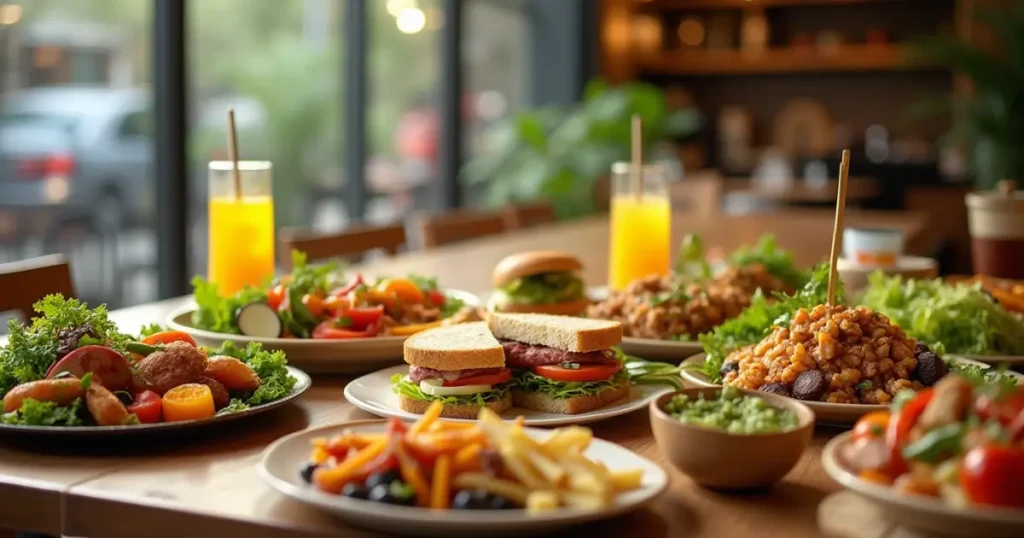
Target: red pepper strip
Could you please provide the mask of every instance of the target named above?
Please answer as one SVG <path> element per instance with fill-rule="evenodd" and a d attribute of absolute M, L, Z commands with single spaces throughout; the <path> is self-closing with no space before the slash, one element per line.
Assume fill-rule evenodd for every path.
<path fill-rule="evenodd" d="M 897 413 L 891 417 L 886 434 L 886 444 L 890 454 L 890 466 L 889 471 L 892 476 L 899 476 L 907 471 L 908 467 L 901 454 L 902 447 L 906 444 L 911 430 L 918 421 L 923 412 L 934 396 L 934 391 L 931 387 L 922 390 Z"/>
<path fill-rule="evenodd" d="M 351 282 L 345 286 L 337 289 L 330 293 L 333 296 L 342 296 L 346 295 L 355 289 L 359 286 L 365 284 L 361 274 L 357 274 L 355 278 Z"/>
<path fill-rule="evenodd" d="M 352 330 L 336 327 L 337 318 L 328 318 L 316 326 L 311 335 L 313 339 L 352 339 L 372 337 L 379 333 L 382 326 L 381 322 L 368 327 L 363 330 Z"/>

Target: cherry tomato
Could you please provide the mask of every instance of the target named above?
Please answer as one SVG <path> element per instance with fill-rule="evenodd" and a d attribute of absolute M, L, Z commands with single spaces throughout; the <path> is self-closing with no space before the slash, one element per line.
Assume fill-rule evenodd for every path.
<path fill-rule="evenodd" d="M 285 300 L 286 296 L 286 288 L 284 284 L 277 284 L 268 291 L 267 300 L 267 305 L 276 311 Z"/>
<path fill-rule="evenodd" d="M 622 368 L 621 362 L 612 364 L 582 364 L 577 368 L 564 368 L 561 364 L 537 366 L 533 369 L 536 374 L 556 381 L 567 382 L 590 382 L 603 381 L 607 380 L 619 372 Z"/>
<path fill-rule="evenodd" d="M 461 378 L 456 380 L 445 380 L 442 386 L 450 387 L 454 387 L 472 385 L 494 385 L 504 383 L 510 380 L 512 375 L 511 370 L 504 368 L 495 373 L 479 375 Z"/>
<path fill-rule="evenodd" d="M 163 331 L 151 335 L 143 339 L 141 343 L 152 345 L 167 344 L 178 341 L 185 342 L 195 347 L 197 343 L 191 336 L 184 332 L 180 331 Z"/>
<path fill-rule="evenodd" d="M 135 395 L 133 403 L 127 407 L 127 411 L 137 416 L 139 422 L 148 424 L 161 422 L 162 418 L 162 400 L 160 395 L 152 391 L 146 390 Z"/>
<path fill-rule="evenodd" d="M 886 443 L 890 453 L 890 474 L 897 476 L 907 471 L 907 465 L 902 456 L 901 451 L 909 436 L 910 432 L 933 397 L 935 391 L 931 388 L 927 388 L 920 391 L 897 413 L 890 418 L 886 434 Z"/>
<path fill-rule="evenodd" d="M 305 294 L 302 299 L 302 302 L 314 317 L 320 317 L 323 313 L 325 308 L 323 299 L 317 295 L 309 294 Z"/>
<path fill-rule="evenodd" d="M 384 305 L 378 305 L 373 307 L 357 308 L 350 308 L 344 311 L 342 315 L 351 321 L 351 328 L 361 329 L 378 323 L 383 315 L 384 309 Z"/>
<path fill-rule="evenodd" d="M 447 297 L 440 291 L 435 289 L 426 292 L 426 296 L 428 301 L 434 306 L 439 307 L 444 305 L 447 301 Z"/>
<path fill-rule="evenodd" d="M 378 289 L 392 296 L 396 297 L 402 302 L 408 304 L 418 304 L 423 302 L 425 298 L 425 293 L 412 281 L 405 279 L 388 279 L 378 284 Z"/>
<path fill-rule="evenodd" d="M 853 437 L 855 440 L 863 438 L 869 439 L 879 437 L 884 437 L 890 420 L 890 413 L 887 411 L 876 411 L 863 416 L 857 423 L 853 431 Z"/>
<path fill-rule="evenodd" d="M 975 409 L 979 415 L 984 420 L 995 419 L 1004 425 L 1010 424 L 1024 409 L 1024 386 L 1018 386 L 1014 392 L 998 397 L 987 394 L 981 394 L 977 399 L 975 403 Z"/>
<path fill-rule="evenodd" d="M 381 325 L 379 324 L 372 325 L 363 330 L 354 330 L 336 327 L 337 318 L 330 318 L 325 320 L 315 327 L 311 336 L 315 339 L 352 339 L 372 337 L 380 331 Z"/>
<path fill-rule="evenodd" d="M 969 500 L 974 503 L 985 505 L 1024 508 L 1024 449 L 994 445 L 988 445 L 972 449 L 964 458 L 959 474 L 961 484 Z"/>

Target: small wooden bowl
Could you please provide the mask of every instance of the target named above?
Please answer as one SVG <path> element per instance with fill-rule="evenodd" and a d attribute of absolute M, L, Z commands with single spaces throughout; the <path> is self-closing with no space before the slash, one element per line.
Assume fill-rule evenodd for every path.
<path fill-rule="evenodd" d="M 815 418 L 812 410 L 797 400 L 774 394 L 743 390 L 743 394 L 761 398 L 773 406 L 790 410 L 797 415 L 798 423 L 796 428 L 781 433 L 735 434 L 681 422 L 667 414 L 663 409 L 669 400 L 679 393 L 692 397 L 717 398 L 721 387 L 689 389 L 664 394 L 650 403 L 650 418 L 654 437 L 669 461 L 680 471 L 705 487 L 725 489 L 748 489 L 768 486 L 782 479 L 796 464 L 811 440 Z"/>

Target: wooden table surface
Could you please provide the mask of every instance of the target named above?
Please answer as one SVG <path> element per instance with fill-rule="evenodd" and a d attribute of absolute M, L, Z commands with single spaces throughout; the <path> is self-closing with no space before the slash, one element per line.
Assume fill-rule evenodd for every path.
<path fill-rule="evenodd" d="M 313 426 L 372 417 L 345 402 L 341 392 L 351 377 L 317 377 L 312 388 L 295 404 L 260 417 L 189 433 L 134 441 L 110 440 L 99 446 L 67 441 L 27 442 L 0 436 L 0 527 L 98 538 L 244 536 L 251 538 L 278 536 L 382 536 L 354 529 L 331 516 L 288 499 L 264 485 L 253 470 L 261 450 L 275 438 Z M 642 511 L 578 529 L 594 536 L 742 536 L 785 537 L 821 536 L 815 517 L 820 501 L 840 488 L 824 475 L 820 462 L 820 448 L 835 431 L 819 430 L 803 459 L 784 481 L 769 491 L 727 495 L 702 489 L 670 467 L 671 489 Z M 401 274 L 408 271 L 437 276 L 443 285 L 477 291 L 490 288 L 490 269 L 503 255 L 534 248 L 558 248 L 580 256 L 585 263 L 584 278 L 595 285 L 606 281 L 607 225 L 604 219 L 590 219 L 572 223 L 553 225 L 396 257 L 359 269 L 370 274 Z M 775 214 L 702 220 L 680 215 L 673 220 L 676 238 L 689 231 L 702 233 L 708 245 L 726 250 L 754 242 L 764 232 L 775 232 L 782 246 L 792 251 L 799 264 L 810 264 L 826 257 L 831 231 L 831 213 L 826 211 L 789 211 Z M 653 440 L 645 410 L 593 425 L 596 436 L 615 442 L 667 466 Z M 126 333 L 136 331 L 144 324 L 163 321 L 168 313 L 189 299 L 180 298 L 115 311 L 111 315 Z M 847 223 L 901 228 L 910 240 L 928 224 L 919 214 L 850 213 Z"/>

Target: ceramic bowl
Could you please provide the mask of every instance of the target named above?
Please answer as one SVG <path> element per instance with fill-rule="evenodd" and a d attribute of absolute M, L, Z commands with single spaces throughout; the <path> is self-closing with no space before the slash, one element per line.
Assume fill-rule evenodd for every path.
<path fill-rule="evenodd" d="M 650 404 L 651 425 L 655 439 L 668 461 L 680 471 L 702 486 L 719 489 L 743 489 L 764 487 L 779 481 L 794 467 L 809 444 L 813 434 L 814 412 L 799 401 L 773 394 L 742 390 L 745 395 L 761 398 L 773 406 L 790 410 L 797 415 L 798 425 L 794 429 L 777 433 L 737 434 L 680 422 L 666 413 L 663 408 L 674 395 L 683 394 L 692 397 L 717 398 L 721 388 L 695 388 L 662 395 Z"/>

